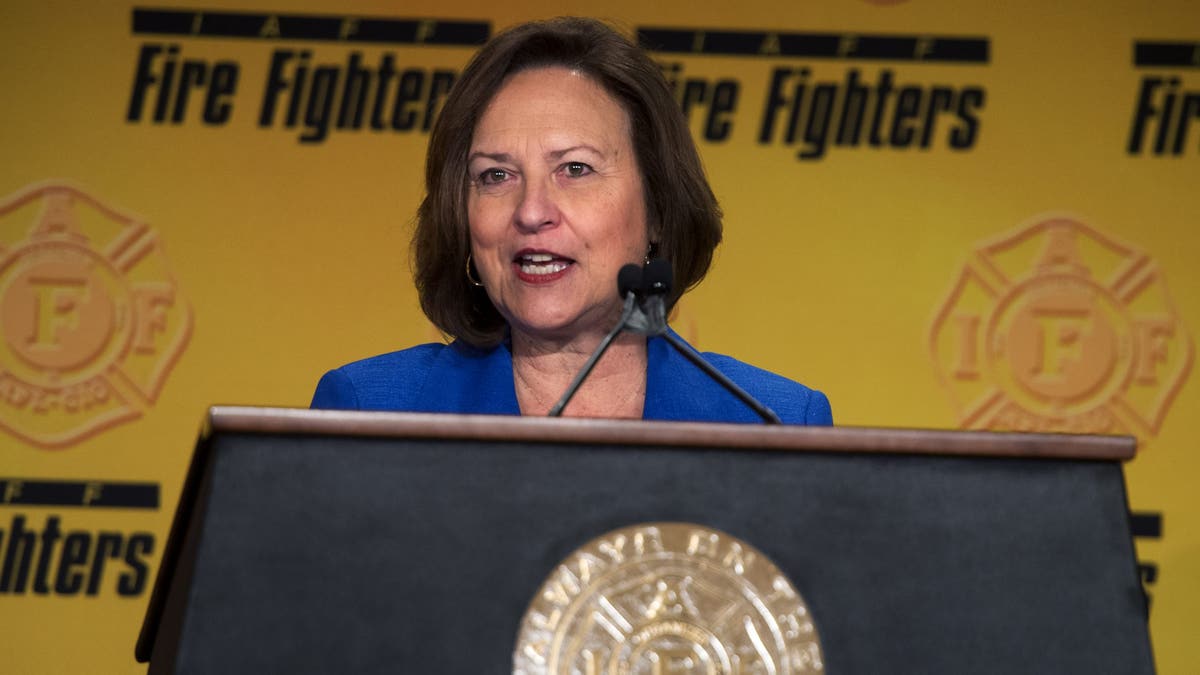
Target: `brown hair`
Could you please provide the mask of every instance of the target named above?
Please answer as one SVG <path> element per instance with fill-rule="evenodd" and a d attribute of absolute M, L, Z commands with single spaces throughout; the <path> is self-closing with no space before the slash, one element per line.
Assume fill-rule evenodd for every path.
<path fill-rule="evenodd" d="M 484 288 L 471 285 L 466 273 L 470 248 L 467 213 L 468 155 L 475 127 L 489 102 L 510 75 L 530 68 L 560 66 L 586 74 L 603 87 L 628 113 L 637 163 L 642 178 L 650 240 L 656 257 L 666 257 L 673 265 L 674 287 L 668 300 L 671 306 L 705 276 L 722 233 L 721 211 L 706 178 L 685 118 L 659 68 L 643 51 L 607 25 L 594 19 L 567 17 L 518 25 L 492 38 L 472 59 L 451 91 L 430 135 L 426 165 L 426 195 L 419 209 L 412 247 L 414 277 L 423 311 L 441 331 L 477 346 L 494 345 L 504 338 L 506 322 L 491 303 Z"/>

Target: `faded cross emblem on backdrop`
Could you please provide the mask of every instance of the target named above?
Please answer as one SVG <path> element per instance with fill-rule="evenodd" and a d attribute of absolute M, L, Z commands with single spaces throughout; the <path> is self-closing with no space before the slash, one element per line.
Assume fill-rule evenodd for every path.
<path fill-rule="evenodd" d="M 169 270 L 159 237 L 147 224 L 107 206 L 77 188 L 57 182 L 31 186 L 0 202 L 0 429 L 41 447 L 62 447 L 139 416 L 157 400 L 168 374 L 191 337 L 192 314 Z"/>
<path fill-rule="evenodd" d="M 1157 434 L 1174 397 L 1188 376 L 1194 355 L 1192 341 L 1171 300 L 1161 270 L 1145 253 L 1111 238 L 1077 220 L 1065 217 L 1049 217 L 974 248 L 935 316 L 929 334 L 930 352 L 937 375 L 951 398 L 962 428 L 1051 432 Z"/>

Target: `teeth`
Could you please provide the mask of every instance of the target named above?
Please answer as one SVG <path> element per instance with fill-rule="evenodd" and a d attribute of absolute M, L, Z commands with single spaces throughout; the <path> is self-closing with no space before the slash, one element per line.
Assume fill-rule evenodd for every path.
<path fill-rule="evenodd" d="M 522 273 L 532 275 L 547 275 L 560 272 L 568 267 L 570 263 L 547 253 L 528 253 L 520 256 L 519 265 Z"/>
<path fill-rule="evenodd" d="M 549 264 L 539 265 L 524 263 L 520 266 L 521 272 L 525 274 L 539 275 L 552 274 L 564 270 L 568 265 L 563 262 L 553 262 Z"/>

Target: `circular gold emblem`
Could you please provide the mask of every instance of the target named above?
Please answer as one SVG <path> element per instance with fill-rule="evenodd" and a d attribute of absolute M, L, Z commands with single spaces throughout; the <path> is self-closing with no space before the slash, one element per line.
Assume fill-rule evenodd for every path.
<path fill-rule="evenodd" d="M 719 530 L 688 523 L 650 523 L 614 530 L 584 545 L 556 567 L 536 595 L 524 616 L 514 653 L 514 673 L 524 675 L 710 674 L 823 672 L 823 657 L 816 629 L 804 601 L 781 571 L 753 546 Z"/>

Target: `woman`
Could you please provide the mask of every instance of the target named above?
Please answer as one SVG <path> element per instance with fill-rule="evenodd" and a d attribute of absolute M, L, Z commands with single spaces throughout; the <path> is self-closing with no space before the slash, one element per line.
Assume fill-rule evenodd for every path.
<path fill-rule="evenodd" d="M 615 279 L 621 266 L 661 256 L 672 262 L 675 278 L 668 306 L 704 277 L 721 236 L 721 213 L 704 174 L 685 120 L 658 67 L 642 51 L 600 21 L 566 18 L 521 25 L 497 36 L 477 54 L 451 92 L 431 134 L 426 167 L 426 196 L 420 208 L 413 246 L 414 272 L 423 310 L 440 329 L 457 339 L 449 345 L 430 344 L 353 363 L 324 375 L 312 403 L 322 408 L 545 415 L 621 314 Z M 604 356 L 563 413 L 570 416 L 758 422 L 758 416 L 670 348 L 664 340 L 623 333 Z M 822 393 L 719 354 L 703 357 L 790 423 L 831 424 L 830 404 Z"/>

